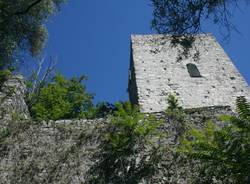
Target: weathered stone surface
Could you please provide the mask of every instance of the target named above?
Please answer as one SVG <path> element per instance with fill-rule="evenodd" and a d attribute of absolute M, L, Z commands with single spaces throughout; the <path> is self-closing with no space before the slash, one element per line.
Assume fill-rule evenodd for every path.
<path fill-rule="evenodd" d="M 244 96 L 250 99 L 250 89 L 248 85 L 214 37 L 209 34 L 204 34 L 194 36 L 194 41 L 191 48 L 186 52 L 180 44 L 173 46 L 171 35 L 133 35 L 132 39 L 130 77 L 129 88 L 130 99 L 132 103 L 136 103 L 140 105 L 142 112 L 160 112 L 167 108 L 166 98 L 170 94 L 175 94 L 178 98 L 182 107 L 187 108 L 192 108 L 212 106 L 231 106 L 234 110 L 235 106 L 235 100 L 237 96 Z M 196 65 L 202 77 L 190 77 L 187 67 L 188 62 Z"/>
<path fill-rule="evenodd" d="M 87 182 L 91 178 L 96 166 L 100 160 L 96 155 L 101 153 L 109 118 L 89 120 L 65 120 L 42 122 L 35 122 L 30 119 L 24 99 L 25 86 L 20 77 L 15 77 L 8 81 L 0 94 L 6 94 L 8 91 L 8 86 L 14 86 L 14 92 L 10 93 L 6 98 L 2 98 L 1 108 L 7 106 L 6 111 L 1 111 L 3 115 L 0 119 L 0 184 L 31 184 L 35 183 L 52 184 L 82 184 Z M 158 183 L 186 184 L 190 182 L 190 178 L 195 172 L 195 165 L 186 164 L 180 157 L 170 150 L 174 146 L 178 143 L 179 138 L 184 131 L 187 124 L 202 127 L 205 121 L 209 119 L 217 121 L 217 117 L 223 114 L 232 114 L 230 107 L 221 107 L 217 106 L 197 109 L 190 109 L 186 110 L 185 124 L 176 121 L 168 116 L 163 112 L 154 115 L 162 119 L 166 122 L 161 126 L 160 130 L 168 136 L 160 140 L 164 144 L 169 151 L 163 152 L 162 158 L 162 162 L 158 164 L 156 173 L 151 178 L 142 178 L 139 183 L 145 184 Z M 138 160 L 148 152 L 146 148 L 133 157 Z M 19 112 L 14 119 L 12 116 L 13 112 Z"/>
<path fill-rule="evenodd" d="M 25 86 L 23 77 L 19 75 L 17 76 L 13 76 L 8 79 L 2 86 L 0 90 L 0 119 L 1 123 L 0 124 L 0 128 L 6 125 L 5 122 L 13 118 L 13 116 L 17 115 L 21 116 L 25 119 L 28 119 L 29 117 L 28 107 L 27 106 L 24 99 L 25 99 L 26 86 Z"/>
<path fill-rule="evenodd" d="M 94 172 L 92 167 L 99 161 L 95 155 L 102 151 L 102 145 L 104 137 L 104 131 L 107 125 L 108 119 L 96 119 L 94 120 L 68 120 L 52 121 L 39 123 L 31 122 L 28 120 L 22 122 L 14 121 L 10 122 L 14 128 L 13 135 L 9 135 L 0 146 L 0 184 L 12 184 L 41 183 L 48 184 L 52 183 L 57 184 L 68 183 L 77 184 L 86 183 L 86 181 L 91 175 L 90 171 Z M 183 184 L 188 183 L 192 173 L 191 172 L 190 165 L 184 164 L 180 158 L 170 151 L 166 151 L 162 156 L 163 161 L 158 166 L 158 171 L 149 179 L 142 179 L 140 183 L 150 184 L 151 183 L 174 183 Z M 179 123 L 161 113 L 157 114 L 158 118 L 164 118 L 165 124 L 161 127 L 161 131 L 166 133 L 167 137 L 162 140 L 165 146 L 170 148 L 178 143 L 179 138 L 185 128 L 185 124 Z M 215 109 L 216 113 L 215 117 L 212 113 L 211 109 L 199 109 L 190 113 L 185 121 L 196 126 L 201 127 L 206 120 L 210 118 L 216 120 L 216 116 L 226 113 L 232 113 L 229 109 L 223 108 Z M 148 150 L 144 149 L 137 155 L 138 159 Z"/>
<path fill-rule="evenodd" d="M 103 124 L 105 121 L 101 119 L 92 121 L 90 120 L 63 120 L 54 122 L 52 121 L 35 124 L 35 122 L 24 122 L 29 125 L 24 127 L 17 126 L 18 131 L 15 136 L 8 136 L 0 147 L 0 184 L 17 183 L 70 183 L 75 184 L 84 182 L 86 178 L 86 173 L 90 167 L 94 162 L 91 158 L 94 153 L 98 150 L 98 145 L 100 142 L 99 133 L 102 129 Z M 11 123 L 21 123 L 12 121 Z"/>

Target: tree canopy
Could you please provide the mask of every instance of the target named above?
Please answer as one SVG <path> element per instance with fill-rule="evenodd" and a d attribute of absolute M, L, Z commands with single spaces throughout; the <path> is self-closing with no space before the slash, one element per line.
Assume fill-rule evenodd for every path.
<path fill-rule="evenodd" d="M 152 26 L 157 32 L 162 33 L 168 33 L 180 35 L 185 34 L 192 34 L 197 33 L 202 31 L 202 22 L 207 19 L 212 20 L 214 24 L 226 30 L 224 32 L 225 36 L 228 36 L 232 29 L 236 29 L 230 20 L 233 15 L 233 9 L 238 7 L 239 1 L 235 0 L 151 0 L 154 8 L 153 15 Z M 245 0 L 240 2 L 242 3 L 245 2 L 247 5 L 250 1 L 249 0 Z"/>
<path fill-rule="evenodd" d="M 42 120 L 46 120 L 50 119 L 55 120 L 61 119 L 84 118 L 88 110 L 93 107 L 92 102 L 93 95 L 86 92 L 85 84 L 84 86 L 82 83 L 83 80 L 86 80 L 85 76 L 78 78 L 74 77 L 69 80 L 61 75 L 56 75 L 51 83 L 41 88 L 38 94 L 28 94 L 31 95 L 35 95 L 34 101 L 30 108 L 31 114 L 35 119 Z"/>
<path fill-rule="evenodd" d="M 16 55 L 20 53 L 25 50 L 30 52 L 32 56 L 36 56 L 40 54 L 41 50 L 43 47 L 47 37 L 47 30 L 45 25 L 45 21 L 54 13 L 59 9 L 60 5 L 65 0 L 14 0 L 8 1 L 4 0 L 0 0 L 0 69 L 8 67 L 12 65 Z"/>

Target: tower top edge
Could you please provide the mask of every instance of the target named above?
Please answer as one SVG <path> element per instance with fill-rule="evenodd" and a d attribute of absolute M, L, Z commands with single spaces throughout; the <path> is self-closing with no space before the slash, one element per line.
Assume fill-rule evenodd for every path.
<path fill-rule="evenodd" d="M 138 39 L 158 39 L 160 38 L 165 39 L 169 39 L 174 37 L 187 38 L 191 37 L 195 38 L 199 38 L 214 37 L 212 34 L 213 33 L 198 33 L 196 34 L 185 34 L 181 35 L 167 34 L 133 34 L 131 35 L 131 39 L 132 41 Z"/>

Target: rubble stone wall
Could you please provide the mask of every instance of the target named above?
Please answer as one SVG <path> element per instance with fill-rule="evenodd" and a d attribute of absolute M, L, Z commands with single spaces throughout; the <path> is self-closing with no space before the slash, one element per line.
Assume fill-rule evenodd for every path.
<path fill-rule="evenodd" d="M 88 120 L 82 119 L 36 122 L 29 118 L 28 110 L 24 100 L 25 87 L 21 77 L 14 77 L 5 83 L 4 87 L 1 91 L 1 101 L 0 136 L 0 184 L 41 184 L 82 184 L 87 182 L 93 171 L 93 167 L 99 162 L 97 155 L 102 151 L 102 144 L 104 140 L 105 128 L 108 124 L 110 118 Z M 178 159 L 174 157 L 173 153 L 166 152 L 163 156 L 165 160 L 158 165 L 158 172 L 150 179 L 142 179 L 139 183 L 161 183 L 184 184 L 188 183 L 192 172 L 189 166 L 180 164 Z M 221 107 L 213 107 L 197 109 L 190 109 L 186 111 L 187 115 L 186 120 L 187 124 L 192 123 L 196 126 L 202 127 L 204 122 L 210 119 L 217 121 L 217 117 L 223 114 L 228 114 L 232 113 L 230 107 Z M 160 130 L 170 136 L 163 140 L 165 145 L 170 147 L 177 144 L 184 125 L 181 122 L 177 123 L 163 113 L 158 113 L 154 116 L 165 120 Z M 6 96 L 8 87 L 12 87 L 11 93 Z M 19 113 L 13 117 L 13 111 Z M 148 150 L 142 150 L 142 155 Z"/>
<path fill-rule="evenodd" d="M 5 126 L 7 121 L 12 119 L 13 116 L 17 115 L 21 115 L 24 119 L 28 119 L 29 115 L 28 108 L 25 102 L 25 97 L 26 87 L 22 76 L 18 75 L 10 77 L 1 87 L 0 92 L 0 119 L 1 123 L 0 124 L 0 128 L 4 126 Z"/>
<path fill-rule="evenodd" d="M 247 83 L 236 68 L 233 63 L 213 36 L 209 34 L 200 34 L 193 37 L 190 47 L 179 44 L 174 45 L 172 35 L 132 35 L 131 40 L 131 50 L 132 60 L 130 70 L 132 74 L 129 83 L 129 89 L 130 99 L 138 99 L 138 104 L 143 112 L 160 112 L 166 108 L 167 104 L 166 100 L 169 94 L 175 94 L 178 98 L 180 103 L 183 108 L 193 108 L 213 106 L 230 106 L 235 109 L 235 101 L 238 96 L 244 96 L 250 99 L 250 89 Z M 194 64 L 199 70 L 201 77 L 190 77 L 187 65 L 190 63 Z"/>

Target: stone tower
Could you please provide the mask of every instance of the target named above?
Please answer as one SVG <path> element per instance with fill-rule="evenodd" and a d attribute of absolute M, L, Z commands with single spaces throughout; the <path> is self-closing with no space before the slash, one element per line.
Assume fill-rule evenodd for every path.
<path fill-rule="evenodd" d="M 129 84 L 128 88 L 130 101 L 134 104 L 139 104 L 142 112 L 160 112 L 166 109 L 167 105 L 166 101 L 168 94 L 176 94 L 180 104 L 183 108 L 194 108 L 216 106 L 229 106 L 235 110 L 235 101 L 238 96 L 244 96 L 249 99 L 250 95 L 250 89 L 247 83 L 236 68 L 230 59 L 216 40 L 211 34 L 201 34 L 190 37 L 180 37 L 177 39 L 170 35 L 132 35 L 131 40 L 131 58 L 129 74 Z"/>

